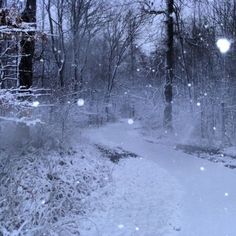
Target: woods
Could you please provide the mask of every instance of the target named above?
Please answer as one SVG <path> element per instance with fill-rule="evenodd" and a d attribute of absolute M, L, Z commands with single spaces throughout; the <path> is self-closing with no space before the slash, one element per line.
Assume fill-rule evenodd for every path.
<path fill-rule="evenodd" d="M 157 235 L 166 236 L 164 232 L 179 233 L 196 236 L 210 236 L 235 235 L 228 225 L 236 217 L 231 196 L 233 173 L 236 165 L 236 0 L 119 0 L 0 0 L 0 236 L 75 236 Z M 185 228 L 172 218 L 174 212 L 179 213 L 181 191 L 185 192 L 183 207 L 187 203 L 185 220 L 190 218 L 191 222 L 186 223 Z M 213 221 L 211 215 L 214 211 L 222 214 L 224 232 L 213 227 L 207 231 L 203 215 L 207 218 L 206 223 Z M 188 233 L 190 225 L 195 225 L 193 234 Z M 227 183 L 218 183 L 222 177 Z M 140 208 L 145 201 L 145 207 Z"/>
<path fill-rule="evenodd" d="M 234 42 L 230 51 L 222 55 L 217 47 L 216 43 L 219 38 L 226 38 L 233 43 L 235 36 L 235 5 L 234 1 L 203 3 L 199 1 L 167 1 L 159 2 L 142 1 L 138 4 L 130 2 L 116 4 L 103 1 L 89 1 L 85 0 L 57 1 L 37 1 L 38 10 L 36 10 L 36 1 L 27 1 L 23 4 L 9 2 L 2 3 L 1 30 L 3 37 L 1 41 L 2 57 L 2 75 L 1 80 L 2 88 L 7 89 L 18 88 L 12 81 L 18 81 L 18 87 L 48 89 L 53 91 L 54 98 L 65 101 L 83 98 L 93 105 L 91 112 L 96 112 L 98 117 L 94 120 L 108 120 L 121 117 L 140 118 L 145 118 L 141 106 L 148 110 L 155 108 L 157 113 L 152 125 L 157 126 L 164 124 L 162 128 L 178 134 L 185 125 L 186 132 L 199 139 L 217 143 L 225 136 L 227 145 L 234 143 L 236 129 L 235 124 L 236 113 L 234 109 L 235 87 L 234 79 L 235 73 L 233 64 L 235 60 L 234 56 L 235 48 Z M 18 58 L 7 63 L 4 54 L 14 54 Z M 9 34 L 13 35 L 7 46 L 4 37 Z M 32 30 L 37 23 L 37 31 Z M 10 73 L 14 67 L 15 73 Z M 15 45 L 10 49 L 9 44 Z"/>

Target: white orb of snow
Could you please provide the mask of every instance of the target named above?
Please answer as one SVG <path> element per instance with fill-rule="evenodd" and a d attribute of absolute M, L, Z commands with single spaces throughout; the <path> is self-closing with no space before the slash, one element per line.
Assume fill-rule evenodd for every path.
<path fill-rule="evenodd" d="M 192 84 L 190 83 L 188 83 L 188 87 L 192 87 Z"/>
<path fill-rule="evenodd" d="M 43 205 L 47 202 L 44 200 L 42 200 L 41 203 Z"/>
<path fill-rule="evenodd" d="M 135 230 L 138 231 L 140 230 L 139 227 L 136 227 Z"/>
<path fill-rule="evenodd" d="M 78 99 L 77 104 L 79 107 L 80 107 L 84 106 L 85 102 L 84 99 Z"/>
<path fill-rule="evenodd" d="M 34 101 L 32 104 L 32 107 L 37 107 L 41 104 L 37 101 Z"/>
<path fill-rule="evenodd" d="M 223 54 L 227 53 L 230 49 L 231 45 L 231 43 L 228 39 L 224 38 L 221 38 L 217 40 L 216 44 L 221 53 Z"/>
<path fill-rule="evenodd" d="M 205 168 L 204 167 L 200 167 L 201 172 L 202 171 L 205 171 Z"/>
<path fill-rule="evenodd" d="M 123 229 L 125 227 L 123 226 L 125 225 L 122 224 L 118 225 L 119 230 L 120 229 Z"/>
<path fill-rule="evenodd" d="M 225 193 L 225 197 L 228 197 L 230 195 L 227 193 Z"/>
<path fill-rule="evenodd" d="M 199 103 L 198 101 L 197 106 L 199 106 L 200 108 L 201 104 L 200 101 Z"/>
<path fill-rule="evenodd" d="M 134 120 L 132 119 L 128 119 L 128 123 L 129 125 L 133 125 L 134 124 Z"/>

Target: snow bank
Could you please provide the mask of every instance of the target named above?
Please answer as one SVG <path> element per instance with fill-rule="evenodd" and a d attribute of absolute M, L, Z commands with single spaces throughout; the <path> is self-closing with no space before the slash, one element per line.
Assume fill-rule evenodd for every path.
<path fill-rule="evenodd" d="M 28 150 L 27 153 L 15 154 L 10 155 L 0 150 L 0 235 L 8 236 L 21 235 L 31 236 L 42 235 L 79 235 L 81 218 L 85 217 L 96 208 L 98 199 L 103 198 L 103 195 L 107 195 L 111 180 L 111 165 L 109 161 L 99 158 L 99 153 L 90 145 L 81 144 L 76 150 L 70 149 L 47 153 L 40 152 L 35 149 Z M 96 191 L 96 195 L 92 194 Z"/>

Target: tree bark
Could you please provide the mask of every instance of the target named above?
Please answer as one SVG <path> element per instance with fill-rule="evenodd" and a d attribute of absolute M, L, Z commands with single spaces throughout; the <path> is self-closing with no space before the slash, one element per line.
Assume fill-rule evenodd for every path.
<path fill-rule="evenodd" d="M 19 66 L 19 84 L 21 88 L 29 89 L 32 85 L 33 79 L 33 60 L 35 49 L 35 40 L 34 35 L 35 37 L 35 32 L 31 31 L 26 34 L 24 34 L 20 43 L 21 49 L 21 60 Z M 36 0 L 27 0 L 26 6 L 21 16 L 23 22 L 27 23 L 31 23 L 36 25 Z"/>
<path fill-rule="evenodd" d="M 166 0 L 167 6 L 167 43 L 166 64 L 166 75 L 165 96 L 165 101 L 166 103 L 164 113 L 164 127 L 169 130 L 173 130 L 172 117 L 172 112 L 173 92 L 173 79 L 174 75 L 173 71 L 174 57 L 174 23 L 173 19 L 174 7 L 174 0 Z"/>

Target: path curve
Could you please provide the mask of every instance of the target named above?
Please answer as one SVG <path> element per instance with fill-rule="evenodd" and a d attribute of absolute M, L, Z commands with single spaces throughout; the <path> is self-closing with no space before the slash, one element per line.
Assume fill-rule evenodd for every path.
<path fill-rule="evenodd" d="M 86 134 L 93 142 L 98 143 L 112 147 L 121 147 L 126 150 L 136 153 L 146 159 L 155 162 L 160 167 L 166 171 L 182 185 L 184 193 L 182 199 L 183 203 L 181 207 L 182 216 L 180 225 L 181 229 L 178 233 L 179 236 L 236 236 L 236 227 L 235 223 L 236 215 L 236 171 L 228 169 L 221 165 L 209 162 L 205 160 L 195 158 L 176 150 L 172 147 L 170 147 L 160 144 L 147 142 L 140 133 L 137 126 L 128 124 L 124 122 L 119 123 L 111 124 L 101 128 L 91 130 Z M 143 236 L 156 236 L 158 235 L 140 234 Z"/>

